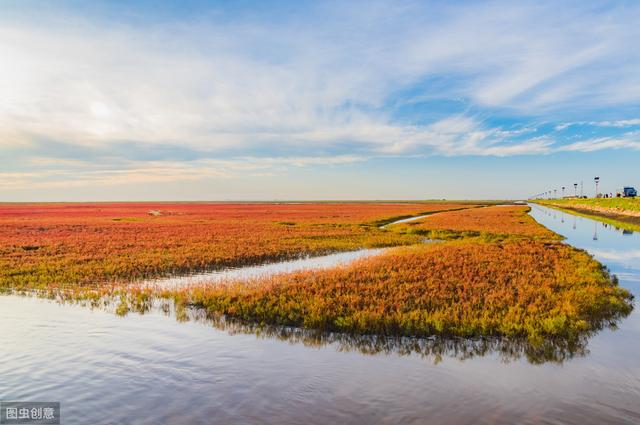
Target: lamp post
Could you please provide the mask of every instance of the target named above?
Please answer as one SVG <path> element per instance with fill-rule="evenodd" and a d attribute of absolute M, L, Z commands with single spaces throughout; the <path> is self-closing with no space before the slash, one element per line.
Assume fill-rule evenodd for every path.
<path fill-rule="evenodd" d="M 578 183 L 574 183 L 574 188 L 575 196 L 577 199 L 577 191 Z"/>
<path fill-rule="evenodd" d="M 596 190 L 595 195 L 596 199 L 598 196 L 598 186 L 600 178 L 597 176 L 594 178 Z"/>
<path fill-rule="evenodd" d="M 565 196 L 565 186 L 562 186 L 562 198 L 566 197 Z"/>

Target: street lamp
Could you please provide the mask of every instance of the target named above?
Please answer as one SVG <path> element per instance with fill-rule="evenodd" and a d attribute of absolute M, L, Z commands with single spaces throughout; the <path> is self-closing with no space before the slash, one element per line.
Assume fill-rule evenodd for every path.
<path fill-rule="evenodd" d="M 565 196 L 565 188 L 566 187 L 562 186 L 562 198 L 566 197 Z"/>
<path fill-rule="evenodd" d="M 594 178 L 596 190 L 595 195 L 596 199 L 598 196 L 598 186 L 600 178 L 597 176 Z"/>
<path fill-rule="evenodd" d="M 575 196 L 577 199 L 577 191 L 578 183 L 574 183 L 574 188 Z"/>

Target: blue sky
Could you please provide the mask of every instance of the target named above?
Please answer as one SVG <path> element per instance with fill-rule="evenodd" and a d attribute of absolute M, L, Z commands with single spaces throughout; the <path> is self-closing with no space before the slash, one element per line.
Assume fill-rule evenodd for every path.
<path fill-rule="evenodd" d="M 184 200 L 520 198 L 584 180 L 586 193 L 593 192 L 593 176 L 600 175 L 603 189 L 611 192 L 621 185 L 640 185 L 637 167 L 640 151 L 640 3 L 633 1 L 601 2 L 393 2 L 203 2 L 62 2 L 4 1 L 0 23 L 0 201 L 57 200 Z"/>

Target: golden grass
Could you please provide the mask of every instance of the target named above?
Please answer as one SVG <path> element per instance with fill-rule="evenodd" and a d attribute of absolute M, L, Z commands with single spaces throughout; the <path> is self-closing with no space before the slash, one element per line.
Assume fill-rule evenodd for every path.
<path fill-rule="evenodd" d="M 348 267 L 325 271 L 306 272 L 272 277 L 254 285 L 239 284 L 221 287 L 199 287 L 178 295 L 211 311 L 254 322 L 358 333 L 421 336 L 436 334 L 446 335 L 567 336 L 597 328 L 599 321 L 629 310 L 627 292 L 613 284 L 602 267 L 587 254 L 563 244 L 523 240 L 497 244 L 462 241 L 394 249 L 390 254 L 361 261 Z"/>

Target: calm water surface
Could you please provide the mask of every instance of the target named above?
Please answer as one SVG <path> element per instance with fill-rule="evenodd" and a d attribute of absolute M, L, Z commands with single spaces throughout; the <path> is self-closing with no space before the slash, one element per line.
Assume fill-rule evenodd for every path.
<path fill-rule="evenodd" d="M 104 311 L 16 296 L 0 296 L 0 400 L 61 401 L 64 424 L 188 424 L 192 423 L 267 424 L 514 424 L 640 424 L 640 316 L 636 310 L 621 322 L 618 330 L 604 330 L 588 340 L 587 352 L 564 361 L 533 364 L 525 357 L 511 356 L 507 363 L 503 353 L 492 351 L 461 361 L 458 343 L 444 348 L 436 355 L 402 354 L 397 350 L 368 355 L 340 341 L 310 346 L 268 336 L 230 332 L 196 321 L 181 323 L 158 312 L 121 318 Z M 590 251 L 620 277 L 621 285 L 640 295 L 640 237 L 585 219 L 534 206 L 531 214 L 543 224 L 567 237 L 567 242 Z"/>

